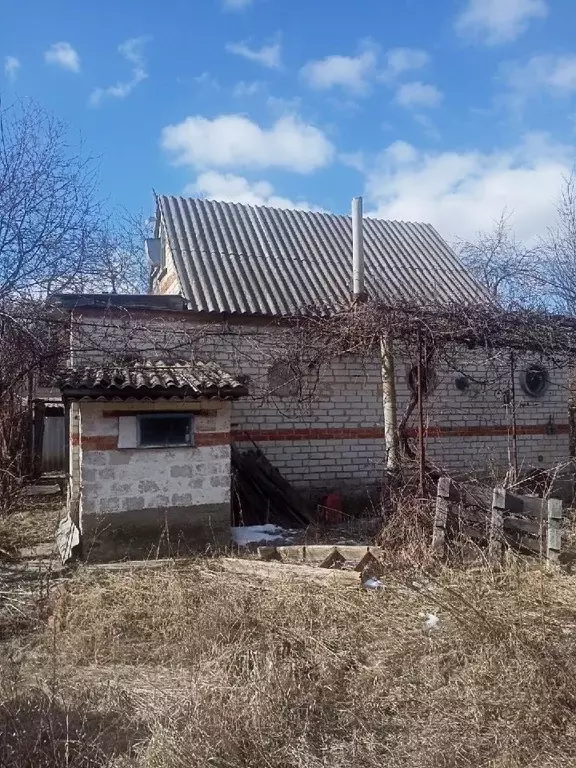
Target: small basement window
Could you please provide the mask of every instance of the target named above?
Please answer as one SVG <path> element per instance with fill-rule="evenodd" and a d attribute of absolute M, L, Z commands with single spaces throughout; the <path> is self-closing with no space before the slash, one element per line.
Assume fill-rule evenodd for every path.
<path fill-rule="evenodd" d="M 138 447 L 146 447 L 188 446 L 193 445 L 193 417 L 188 414 L 162 414 L 138 415 Z"/>
<path fill-rule="evenodd" d="M 549 384 L 549 377 L 547 369 L 542 365 L 538 363 L 533 363 L 526 368 L 524 372 L 520 374 L 520 383 L 524 392 L 531 397 L 536 398 L 542 397 L 545 393 Z"/>

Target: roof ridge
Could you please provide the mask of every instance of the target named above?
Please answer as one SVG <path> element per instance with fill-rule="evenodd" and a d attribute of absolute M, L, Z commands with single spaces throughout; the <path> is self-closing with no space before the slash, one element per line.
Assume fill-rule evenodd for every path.
<path fill-rule="evenodd" d="M 187 201 L 197 201 L 202 203 L 231 206 L 237 208 L 256 210 L 256 211 L 261 209 L 280 212 L 289 212 L 294 214 L 327 216 L 341 219 L 352 220 L 351 214 L 340 213 L 324 210 L 316 210 L 294 207 L 283 206 L 283 207 L 261 204 L 244 203 L 236 201 L 223 200 L 214 198 L 198 197 L 182 195 L 158 195 L 159 200 L 171 198 L 172 199 Z M 372 220 L 384 222 L 392 224 L 414 224 L 419 226 L 435 228 L 433 224 L 429 222 L 406 219 L 390 219 L 379 217 L 365 211 L 364 216 L 364 220 Z"/>

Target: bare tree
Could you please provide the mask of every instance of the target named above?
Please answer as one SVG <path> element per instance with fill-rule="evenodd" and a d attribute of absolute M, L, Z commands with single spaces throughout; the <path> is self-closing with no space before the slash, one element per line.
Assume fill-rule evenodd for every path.
<path fill-rule="evenodd" d="M 152 220 L 142 212 L 136 214 L 124 209 L 116 213 L 114 219 L 110 218 L 98 233 L 92 258 L 85 264 L 80 276 L 79 287 L 86 292 L 97 292 L 104 291 L 116 294 L 148 293 L 150 281 L 150 268 L 144 252 L 144 240 L 152 235 Z"/>
<path fill-rule="evenodd" d="M 474 276 L 502 306 L 510 308 L 532 306 L 538 305 L 538 292 L 534 290 L 537 260 L 537 249 L 529 248 L 517 240 L 512 229 L 510 213 L 503 211 L 492 230 L 479 232 L 475 241 L 458 241 L 457 248 L 460 258 Z"/>
<path fill-rule="evenodd" d="M 71 287 L 88 259 L 93 245 L 93 233 L 99 228 L 100 206 L 96 199 L 96 182 L 94 161 L 69 145 L 65 126 L 34 103 L 20 103 L 0 110 L 0 298 L 19 296 L 40 296 L 54 290 L 64 290 Z"/>
<path fill-rule="evenodd" d="M 543 256 L 540 269 L 540 279 L 556 308 L 569 315 L 576 315 L 576 175 L 574 171 L 569 177 L 565 178 L 563 188 L 557 204 L 557 221 L 556 226 L 549 229 L 547 235 L 542 239 L 541 250 Z"/>
<path fill-rule="evenodd" d="M 143 238 L 145 231 L 139 217 L 130 216 L 127 212 L 107 217 L 99 200 L 95 160 L 70 141 L 66 126 L 32 102 L 23 102 L 7 107 L 0 106 L 0 515 L 13 505 L 17 490 L 31 470 L 30 455 L 31 418 L 35 384 L 58 367 L 69 351 L 69 330 L 66 317 L 59 315 L 44 300 L 55 292 L 90 290 L 96 292 L 140 292 L 146 289 L 146 267 Z"/>
<path fill-rule="evenodd" d="M 70 141 L 66 125 L 31 101 L 0 108 L 0 301 L 8 297 L 42 297 L 54 292 L 70 291 L 141 292 L 147 290 L 147 266 L 144 254 L 143 240 L 147 233 L 146 220 L 127 211 L 115 211 L 113 216 L 107 215 L 98 198 L 96 162 Z"/>

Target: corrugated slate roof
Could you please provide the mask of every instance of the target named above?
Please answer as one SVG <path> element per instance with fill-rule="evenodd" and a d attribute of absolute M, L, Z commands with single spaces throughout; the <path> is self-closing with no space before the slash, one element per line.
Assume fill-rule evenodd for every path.
<path fill-rule="evenodd" d="M 68 370 L 58 381 L 64 397 L 70 398 L 86 396 L 118 397 L 155 395 L 194 398 L 212 398 L 227 399 L 240 397 L 247 394 L 246 386 L 228 374 L 213 362 L 183 361 L 168 362 L 160 360 L 148 360 L 122 365 L 87 366 Z"/>
<path fill-rule="evenodd" d="M 184 295 L 193 309 L 200 312 L 282 316 L 290 316 L 307 309 L 336 309 L 349 305 L 351 294 L 352 247 L 352 217 L 326 213 L 253 206 L 171 196 L 159 196 L 158 203 Z M 486 295 L 431 225 L 364 218 L 365 286 L 369 296 L 393 302 L 401 300 L 424 303 L 478 302 L 486 300 Z"/>

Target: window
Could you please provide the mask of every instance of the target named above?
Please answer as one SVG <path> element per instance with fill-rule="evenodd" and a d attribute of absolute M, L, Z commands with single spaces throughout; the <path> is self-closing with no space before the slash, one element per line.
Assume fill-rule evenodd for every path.
<path fill-rule="evenodd" d="M 549 382 L 549 378 L 547 370 L 544 366 L 538 363 L 533 363 L 526 368 L 524 372 L 520 375 L 520 383 L 524 392 L 531 397 L 536 398 L 542 397 L 548 388 Z"/>
<path fill-rule="evenodd" d="M 186 414 L 154 414 L 138 416 L 138 447 L 146 447 L 187 446 L 193 445 L 193 416 Z"/>

